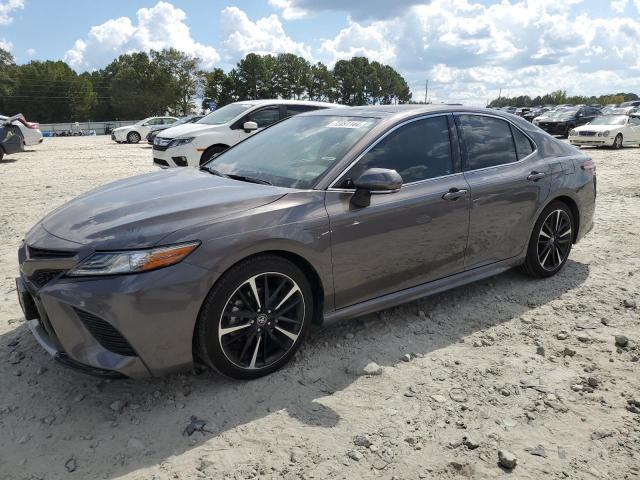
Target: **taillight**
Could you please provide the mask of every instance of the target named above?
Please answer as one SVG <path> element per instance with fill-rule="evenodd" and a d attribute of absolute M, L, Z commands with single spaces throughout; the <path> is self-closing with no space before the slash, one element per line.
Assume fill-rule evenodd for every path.
<path fill-rule="evenodd" d="M 596 169 L 596 165 L 594 161 L 591 159 L 587 159 L 582 162 L 581 169 L 591 173 L 595 174 Z"/>

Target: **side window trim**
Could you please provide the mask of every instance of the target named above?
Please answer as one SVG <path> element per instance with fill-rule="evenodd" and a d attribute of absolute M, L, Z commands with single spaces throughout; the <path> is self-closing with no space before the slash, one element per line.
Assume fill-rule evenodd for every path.
<path fill-rule="evenodd" d="M 460 151 L 462 158 L 462 171 L 465 172 L 477 171 L 498 168 L 519 163 L 526 160 L 536 153 L 538 149 L 537 145 L 529 135 L 511 122 L 511 121 L 499 116 L 475 112 L 454 112 L 454 116 L 460 147 Z M 531 142 L 533 150 L 532 153 L 520 159 L 518 156 L 516 147 L 516 154 L 517 161 L 503 164 L 490 166 L 472 170 L 468 168 L 468 153 L 463 134 L 461 132 L 461 127 L 459 123 L 459 115 L 473 115 L 494 118 L 504 121 L 509 125 L 513 142 L 515 147 L 515 140 L 512 129 L 515 128 L 523 134 Z"/>
<path fill-rule="evenodd" d="M 439 113 L 424 115 L 406 120 L 396 125 L 382 134 L 371 142 L 356 158 L 339 173 L 326 189 L 328 191 L 352 192 L 356 189 L 350 188 L 337 188 L 335 187 L 351 169 L 354 166 L 372 149 L 385 138 L 396 130 L 408 124 L 425 119 L 443 116 L 452 117 L 450 112 Z M 449 128 L 449 136 L 451 153 L 454 172 L 451 174 L 417 181 L 408 183 L 403 183 L 402 188 L 408 186 L 425 182 L 432 181 L 458 174 L 460 172 L 456 170 L 456 165 L 453 144 L 453 140 L 451 133 L 451 128 Z"/>

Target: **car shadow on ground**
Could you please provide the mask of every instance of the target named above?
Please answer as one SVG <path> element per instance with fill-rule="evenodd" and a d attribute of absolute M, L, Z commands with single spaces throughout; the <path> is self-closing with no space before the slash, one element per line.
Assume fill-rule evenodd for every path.
<path fill-rule="evenodd" d="M 0 159 L 0 165 L 5 164 L 13 163 L 19 160 L 16 158 L 9 158 L 5 157 L 2 159 Z"/>
<path fill-rule="evenodd" d="M 63 368 L 42 351 L 23 324 L 0 337 L 0 459 L 3 470 L 10 475 L 44 475 L 55 478 L 66 476 L 65 463 L 73 457 L 79 477 L 112 478 L 160 463 L 237 427 L 249 424 L 270 415 L 287 415 L 310 427 L 329 429 L 345 419 L 323 403 L 323 399 L 350 386 L 358 377 L 354 372 L 371 360 L 384 367 L 397 366 L 403 353 L 423 355 L 462 341 L 469 335 L 518 318 L 536 307 L 540 307 L 581 286 L 588 277 L 589 266 L 570 260 L 561 273 L 547 280 L 532 280 L 513 270 L 495 277 L 326 329 L 316 329 L 291 364 L 268 377 L 248 382 L 233 381 L 211 373 L 190 373 L 143 381 L 123 380 L 106 381 Z M 192 415 L 206 421 L 206 432 L 187 437 L 183 433 Z M 112 462 L 95 462 L 107 451 L 116 454 Z M 27 411 L 20 405 L 21 399 L 35 399 L 34 407 Z M 225 459 L 222 451 L 207 454 L 216 458 Z"/>

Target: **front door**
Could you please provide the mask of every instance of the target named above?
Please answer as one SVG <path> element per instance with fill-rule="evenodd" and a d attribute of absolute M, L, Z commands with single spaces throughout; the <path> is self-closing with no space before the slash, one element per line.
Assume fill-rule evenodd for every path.
<path fill-rule="evenodd" d="M 447 114 L 413 120 L 397 128 L 377 143 L 356 162 L 326 194 L 326 206 L 330 220 L 335 297 L 336 308 L 341 308 L 443 277 L 463 270 L 468 229 L 469 205 L 468 187 L 463 174 L 454 167 Z M 366 207 L 354 207 L 350 202 L 353 192 L 351 182 L 368 169 L 373 167 L 394 169 L 403 177 L 403 187 L 397 192 L 372 195 L 370 205 Z"/>

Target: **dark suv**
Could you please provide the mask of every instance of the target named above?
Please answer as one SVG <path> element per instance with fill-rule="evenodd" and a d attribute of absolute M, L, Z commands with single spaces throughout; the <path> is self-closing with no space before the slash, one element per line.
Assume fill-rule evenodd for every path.
<path fill-rule="evenodd" d="M 545 131 L 553 135 L 559 135 L 567 137 L 570 131 L 574 128 L 588 123 L 600 114 L 600 110 L 594 107 L 585 106 L 581 107 L 576 107 L 560 110 L 552 117 L 539 123 L 538 126 Z"/>

